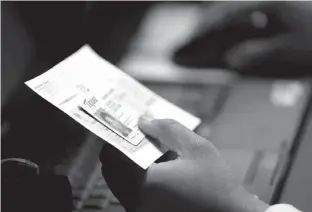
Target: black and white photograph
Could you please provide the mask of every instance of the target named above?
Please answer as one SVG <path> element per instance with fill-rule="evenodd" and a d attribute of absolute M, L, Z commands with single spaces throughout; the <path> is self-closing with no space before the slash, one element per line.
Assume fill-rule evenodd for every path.
<path fill-rule="evenodd" d="M 312 89 L 312 1 L 144 1 L 1 1 L 1 211 L 6 212 L 307 212 L 312 211 Z"/>

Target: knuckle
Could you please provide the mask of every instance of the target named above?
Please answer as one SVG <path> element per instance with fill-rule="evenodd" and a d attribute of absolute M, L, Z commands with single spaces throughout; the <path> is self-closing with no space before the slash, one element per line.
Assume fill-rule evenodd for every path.
<path fill-rule="evenodd" d="M 192 142 L 187 143 L 189 144 L 190 151 L 191 149 L 192 151 L 193 152 L 200 152 L 203 148 L 204 146 L 205 148 L 205 144 L 202 140 L 204 139 L 199 138 L 201 137 L 197 135 L 192 137 Z"/>
<path fill-rule="evenodd" d="M 200 158 L 204 155 L 210 154 L 211 150 L 210 141 L 207 140 L 200 136 L 196 134 L 195 136 L 191 136 L 191 140 L 192 141 L 188 142 L 188 152 L 194 156 L 192 157 L 196 157 L 194 158 L 200 157 Z"/>

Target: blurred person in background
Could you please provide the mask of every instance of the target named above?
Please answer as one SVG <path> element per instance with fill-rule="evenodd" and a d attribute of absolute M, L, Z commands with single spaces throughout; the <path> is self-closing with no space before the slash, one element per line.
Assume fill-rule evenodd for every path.
<path fill-rule="evenodd" d="M 206 67 L 217 66 L 223 66 L 247 75 L 290 77 L 304 76 L 311 74 L 312 62 L 312 2 L 284 1 L 262 1 L 238 2 L 232 1 L 230 2 L 213 2 L 203 3 L 201 10 L 200 21 L 197 32 L 190 42 L 176 52 L 174 58 L 177 63 L 188 66 Z"/>

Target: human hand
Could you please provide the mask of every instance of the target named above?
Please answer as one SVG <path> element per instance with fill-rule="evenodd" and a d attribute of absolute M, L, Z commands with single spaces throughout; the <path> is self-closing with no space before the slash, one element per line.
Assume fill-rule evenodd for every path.
<path fill-rule="evenodd" d="M 221 47 L 224 43 L 233 42 L 222 54 L 222 60 L 228 68 L 244 72 L 257 72 L 257 68 L 269 75 L 288 75 L 295 76 L 309 73 L 312 66 L 312 29 L 312 2 L 300 2 L 296 1 L 290 2 L 265 2 L 220 2 L 208 4 L 208 7 L 203 6 L 197 33 L 191 42 L 196 43 L 195 40 L 214 31 L 220 31 L 219 36 L 221 40 Z M 245 23 L 244 27 L 235 29 L 236 23 Z M 208 51 L 212 43 L 207 48 L 207 61 L 213 53 Z M 203 44 L 197 47 L 198 51 L 205 52 L 204 50 L 200 50 L 200 48 L 205 48 Z M 254 25 L 253 29 L 250 27 L 246 27 L 246 22 L 250 22 L 250 26 Z M 240 33 L 242 38 L 237 38 Z M 289 71 L 294 73 L 284 73 Z M 220 51 L 219 49 L 213 50 L 214 51 Z M 221 33 L 229 33 L 226 35 Z"/>
<path fill-rule="evenodd" d="M 180 124 L 172 120 L 153 120 L 151 121 L 140 119 L 139 125 L 143 132 L 172 151 L 176 153 L 177 157 L 174 160 L 173 157 L 165 159 L 163 162 L 152 164 L 147 170 L 143 170 L 115 148 L 109 145 L 104 147 L 101 153 L 100 158 L 102 165 L 102 173 L 109 187 L 113 193 L 120 201 L 127 211 L 164 211 L 210 211 L 221 212 L 225 211 L 240 212 L 253 212 L 264 211 L 268 206 L 246 191 L 242 187 L 233 175 L 230 169 L 212 143 L 196 134 Z"/>

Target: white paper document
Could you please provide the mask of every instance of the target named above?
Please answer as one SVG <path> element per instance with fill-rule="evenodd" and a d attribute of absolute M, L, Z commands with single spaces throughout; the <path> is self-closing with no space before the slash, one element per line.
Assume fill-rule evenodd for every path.
<path fill-rule="evenodd" d="M 175 120 L 192 130 L 199 125 L 200 119 L 174 105 L 156 94 L 95 53 L 87 44 L 75 53 L 46 72 L 31 80 L 24 83 L 42 97 L 61 110 L 95 134 L 118 149 L 140 166 L 145 169 L 161 156 L 165 152 L 162 148 L 149 141 L 140 130 L 137 125 L 139 117 L 144 114 L 152 117 L 158 119 L 170 118 Z"/>

